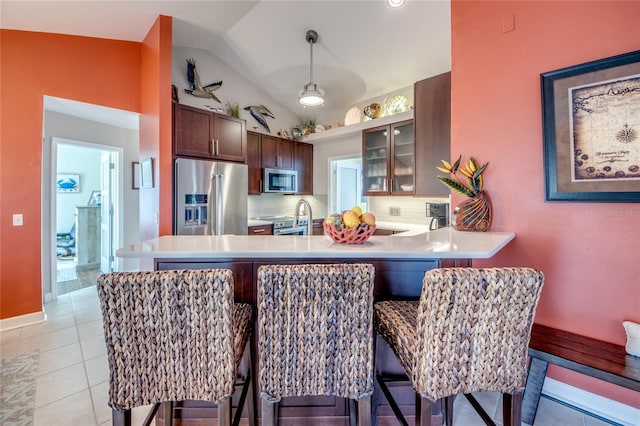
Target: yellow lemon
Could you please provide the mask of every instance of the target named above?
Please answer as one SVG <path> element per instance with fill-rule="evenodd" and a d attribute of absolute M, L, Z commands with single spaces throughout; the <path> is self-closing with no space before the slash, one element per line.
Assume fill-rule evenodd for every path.
<path fill-rule="evenodd" d="M 359 218 L 362 214 L 362 210 L 361 207 L 357 206 L 355 206 L 351 208 L 351 212 L 352 210 Z"/>
<path fill-rule="evenodd" d="M 367 212 L 365 213 L 363 213 L 361 217 L 362 222 L 366 224 L 371 226 L 375 225 L 376 219 L 375 215 L 373 213 Z"/>
<path fill-rule="evenodd" d="M 356 227 L 360 224 L 360 220 L 355 212 L 351 211 L 345 211 L 343 214 L 343 222 L 347 227 L 352 228 Z"/>

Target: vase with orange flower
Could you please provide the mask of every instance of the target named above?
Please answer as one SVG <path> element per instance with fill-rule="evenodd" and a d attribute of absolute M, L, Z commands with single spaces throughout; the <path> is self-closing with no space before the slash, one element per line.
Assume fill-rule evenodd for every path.
<path fill-rule="evenodd" d="M 457 192 L 468 197 L 468 198 L 457 206 L 454 212 L 455 223 L 454 225 L 457 230 L 466 231 L 487 231 L 491 225 L 492 215 L 492 209 L 489 197 L 483 189 L 483 179 L 482 175 L 489 164 L 480 165 L 472 155 L 466 163 L 462 163 L 462 156 L 458 156 L 460 157 L 452 164 L 442 159 L 442 167 L 437 167 L 437 169 L 451 176 L 438 176 L 438 178 L 444 185 Z M 463 180 L 459 175 L 464 176 Z"/>

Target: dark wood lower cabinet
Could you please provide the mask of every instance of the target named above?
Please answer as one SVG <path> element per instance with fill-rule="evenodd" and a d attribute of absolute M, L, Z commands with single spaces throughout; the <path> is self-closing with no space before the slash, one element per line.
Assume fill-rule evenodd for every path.
<path fill-rule="evenodd" d="M 170 259 L 155 260 L 155 270 L 183 269 L 228 268 L 233 271 L 235 282 L 235 297 L 237 301 L 252 303 L 255 316 L 257 303 L 257 291 L 255 283 L 258 268 L 264 264 L 339 263 L 345 263 L 345 259 L 240 259 L 236 260 L 222 259 L 192 260 Z M 426 271 L 438 267 L 443 263 L 439 260 L 387 260 L 362 258 L 364 259 L 349 259 L 347 263 L 372 263 L 375 268 L 375 281 L 374 296 L 376 300 L 395 298 L 418 298 L 421 292 L 423 275 Z M 283 398 L 280 404 L 279 413 L 281 425 L 348 425 L 348 405 L 346 399 L 330 396 L 309 396 L 307 397 Z M 209 403 L 194 401 L 185 401 L 176 411 L 176 416 L 180 417 L 182 425 L 201 425 L 206 423 L 205 419 L 217 418 L 215 406 Z M 391 391 L 408 419 L 412 419 L 415 411 L 415 394 L 408 382 L 401 386 L 394 386 Z M 382 360 L 376 368 L 380 371 L 392 373 L 402 373 L 402 368 L 390 349 L 386 346 L 383 350 Z M 398 424 L 384 396 L 380 394 L 377 425 L 394 425 Z M 257 357 L 255 358 L 253 375 L 256 392 L 256 412 L 260 417 L 260 405 Z M 438 408 L 434 407 L 434 421 L 442 419 Z M 257 324 L 252 343 L 257 354 Z M 234 408 L 239 397 L 239 387 L 233 397 Z"/>

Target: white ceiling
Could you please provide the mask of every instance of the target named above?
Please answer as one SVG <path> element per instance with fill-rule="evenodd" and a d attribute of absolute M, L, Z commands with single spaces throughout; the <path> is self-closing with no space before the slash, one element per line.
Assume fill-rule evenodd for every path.
<path fill-rule="evenodd" d="M 450 70 L 450 0 L 408 0 L 402 8 L 392 9 L 382 0 L 336 1 L 327 0 L 195 1 L 91 1 L 51 1 L 1 0 L 0 5 L 0 28 L 59 33 L 141 42 L 159 14 L 173 16 L 173 45 L 207 49 L 297 115 L 304 114 L 297 102 L 298 93 L 309 79 L 309 45 L 305 39 L 306 30 L 315 29 L 320 37 L 314 48 L 314 81 L 327 92 L 325 109 L 344 111 L 360 102 L 411 86 L 414 82 Z"/>

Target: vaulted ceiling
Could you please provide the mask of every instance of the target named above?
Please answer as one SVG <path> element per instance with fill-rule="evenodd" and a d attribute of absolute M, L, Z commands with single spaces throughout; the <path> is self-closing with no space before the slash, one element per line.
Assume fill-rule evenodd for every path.
<path fill-rule="evenodd" d="M 309 45 L 305 39 L 306 30 L 313 29 L 319 33 L 319 40 L 314 46 L 314 81 L 327 92 L 325 109 L 345 111 L 354 104 L 410 86 L 416 81 L 450 70 L 450 2 L 446 0 L 408 0 L 401 8 L 391 8 L 383 0 L 337 1 L 324 0 L 272 1 L 91 1 L 23 1 L 3 0 L 0 4 L 0 24 L 1 28 L 69 34 L 141 42 L 159 14 L 173 16 L 173 45 L 206 49 L 257 85 L 294 113 L 299 115 L 303 112 L 297 101 L 298 93 L 309 80 Z"/>

